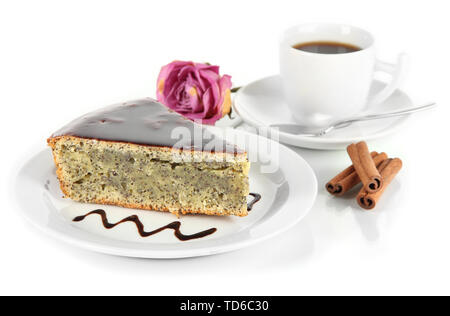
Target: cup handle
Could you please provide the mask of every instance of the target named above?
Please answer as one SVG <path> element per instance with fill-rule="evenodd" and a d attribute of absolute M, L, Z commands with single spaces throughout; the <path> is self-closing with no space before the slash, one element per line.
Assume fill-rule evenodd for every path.
<path fill-rule="evenodd" d="M 407 54 L 402 53 L 398 55 L 397 64 L 393 64 L 377 60 L 375 64 L 375 72 L 384 72 L 390 74 L 392 78 L 390 82 L 379 92 L 368 100 L 370 104 L 379 104 L 386 100 L 387 98 L 391 96 L 394 91 L 401 85 L 404 80 L 405 75 L 407 66 L 408 58 Z"/>

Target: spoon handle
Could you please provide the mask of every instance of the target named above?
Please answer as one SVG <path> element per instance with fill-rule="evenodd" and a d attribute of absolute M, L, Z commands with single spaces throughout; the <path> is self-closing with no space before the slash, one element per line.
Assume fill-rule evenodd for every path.
<path fill-rule="evenodd" d="M 345 124 L 361 121 L 379 119 L 398 116 L 409 114 L 429 109 L 436 107 L 436 102 L 432 102 L 427 104 L 423 105 L 402 110 L 384 113 L 376 114 L 371 114 L 363 116 L 356 117 L 337 122 L 334 124 L 336 128 L 342 125 L 347 125 Z"/>

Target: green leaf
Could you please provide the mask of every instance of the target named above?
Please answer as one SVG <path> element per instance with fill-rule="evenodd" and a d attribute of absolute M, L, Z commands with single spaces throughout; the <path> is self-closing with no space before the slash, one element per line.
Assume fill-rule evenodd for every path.
<path fill-rule="evenodd" d="M 243 87 L 239 86 L 237 87 L 235 87 L 230 90 L 231 93 L 235 93 L 241 89 Z"/>

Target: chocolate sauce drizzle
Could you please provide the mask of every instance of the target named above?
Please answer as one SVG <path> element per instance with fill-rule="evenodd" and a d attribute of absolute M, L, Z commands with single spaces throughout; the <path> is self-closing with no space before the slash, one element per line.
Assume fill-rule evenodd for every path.
<path fill-rule="evenodd" d="M 148 237 L 156 234 L 167 229 L 171 229 L 174 230 L 174 235 L 181 241 L 185 241 L 193 239 L 201 238 L 213 234 L 218 230 L 215 228 L 211 228 L 207 230 L 199 232 L 194 234 L 188 235 L 183 234 L 180 230 L 181 222 L 177 221 L 172 222 L 166 225 L 152 231 L 148 232 L 144 231 L 144 226 L 137 215 L 132 215 L 116 223 L 109 223 L 105 210 L 98 209 L 81 216 L 76 217 L 72 220 L 75 222 L 79 222 L 83 220 L 88 216 L 93 214 L 97 214 L 101 216 L 102 221 L 103 225 L 106 229 L 111 229 L 123 223 L 128 222 L 134 222 L 136 226 L 141 237 Z"/>
<path fill-rule="evenodd" d="M 168 224 L 152 231 L 148 232 L 145 231 L 144 226 L 137 215 L 132 215 L 123 219 L 116 223 L 110 223 L 107 218 L 107 215 L 105 211 L 101 209 L 96 209 L 84 215 L 78 216 L 73 219 L 74 222 L 78 222 L 83 221 L 87 217 L 94 214 L 100 215 L 102 220 L 103 226 L 107 229 L 111 229 L 123 223 L 128 222 L 133 222 L 136 226 L 141 237 L 148 237 L 156 234 L 167 229 L 171 229 L 174 230 L 174 235 L 181 241 L 185 241 L 193 239 L 203 238 L 216 232 L 218 230 L 215 228 L 211 228 L 194 234 L 188 235 L 181 233 L 180 229 L 181 225 L 181 221 L 175 221 Z M 251 211 L 254 205 L 261 199 L 261 195 L 257 193 L 249 193 L 249 195 L 253 196 L 253 200 L 247 204 L 247 211 Z"/>
<path fill-rule="evenodd" d="M 248 212 L 251 211 L 254 205 L 255 204 L 260 201 L 261 197 L 261 195 L 257 193 L 249 193 L 249 195 L 253 196 L 253 200 L 248 203 L 247 206 L 247 210 Z"/>

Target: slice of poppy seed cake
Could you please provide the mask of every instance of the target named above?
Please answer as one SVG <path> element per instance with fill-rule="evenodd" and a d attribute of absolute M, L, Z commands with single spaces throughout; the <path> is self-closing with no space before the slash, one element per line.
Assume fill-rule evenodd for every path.
<path fill-rule="evenodd" d="M 248 175 L 250 166 L 246 152 L 228 144 L 199 125 L 168 109 L 152 99 L 146 98 L 108 107 L 85 115 L 73 121 L 56 132 L 47 141 L 52 150 L 60 186 L 65 196 L 80 202 L 106 204 L 150 210 L 167 211 L 177 214 L 196 213 L 211 215 L 228 215 L 247 216 L 246 199 L 249 193 Z M 189 135 L 180 140 L 180 135 Z M 200 142 L 197 136 L 200 129 Z"/>

